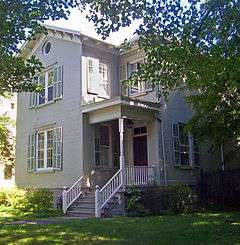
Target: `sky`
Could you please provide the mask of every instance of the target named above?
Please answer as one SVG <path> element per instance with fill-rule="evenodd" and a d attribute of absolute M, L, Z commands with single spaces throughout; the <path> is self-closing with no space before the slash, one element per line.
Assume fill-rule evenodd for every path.
<path fill-rule="evenodd" d="M 93 23 L 91 23 L 85 18 L 85 14 L 80 12 L 78 9 L 73 9 L 70 15 L 68 20 L 63 19 L 55 21 L 49 20 L 45 22 L 46 24 L 58 27 L 66 28 L 68 29 L 80 31 L 84 34 L 92 37 L 101 39 L 101 36 L 98 36 L 95 31 Z M 127 27 L 121 29 L 117 32 L 110 34 L 109 38 L 106 39 L 107 42 L 115 45 L 119 45 L 123 42 L 125 38 L 129 39 L 133 37 L 133 34 L 140 22 L 141 21 L 134 21 L 134 22 L 131 26 Z"/>

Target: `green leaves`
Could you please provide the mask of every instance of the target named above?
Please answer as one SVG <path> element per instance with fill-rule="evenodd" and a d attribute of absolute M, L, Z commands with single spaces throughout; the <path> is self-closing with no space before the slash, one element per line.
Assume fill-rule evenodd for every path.
<path fill-rule="evenodd" d="M 122 26 L 128 25 L 135 19 L 143 20 L 136 31 L 140 48 L 144 50 L 146 55 L 146 63 L 141 66 L 138 73 L 133 75 L 125 84 L 129 85 L 138 79 L 161 85 L 162 94 L 167 97 L 170 91 L 184 86 L 191 95 L 186 98 L 194 109 L 194 115 L 188 126 L 190 130 L 201 139 L 208 139 L 217 146 L 227 141 L 239 142 L 240 134 L 239 130 L 240 120 L 240 62 L 240 2 L 236 0 L 214 0 L 204 1 L 198 0 L 190 1 L 184 6 L 181 0 L 174 1 L 170 0 L 145 0 L 125 1 L 117 0 L 106 6 L 107 1 L 102 0 L 97 2 L 88 0 L 91 8 L 88 18 L 94 22 L 97 30 L 104 38 L 111 32 L 117 31 Z"/>
<path fill-rule="evenodd" d="M 34 57 L 24 60 L 19 56 L 20 50 L 19 48 L 21 43 L 34 37 L 38 33 L 43 33 L 45 29 L 41 25 L 45 20 L 50 19 L 56 20 L 62 18 L 67 18 L 69 14 L 69 9 L 78 6 L 79 4 L 77 0 L 54 0 L 50 1 L 46 0 L 37 1 L 17 0 L 0 0 L 0 95 L 2 95 L 6 92 L 13 92 L 32 91 L 34 88 L 31 82 L 35 77 L 36 73 L 41 69 L 41 63 Z"/>

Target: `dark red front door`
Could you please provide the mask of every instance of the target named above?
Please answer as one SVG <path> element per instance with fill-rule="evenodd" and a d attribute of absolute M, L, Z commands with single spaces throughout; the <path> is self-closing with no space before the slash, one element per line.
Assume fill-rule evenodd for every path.
<path fill-rule="evenodd" d="M 147 150 L 147 135 L 143 135 L 141 136 L 133 137 L 133 148 L 134 166 L 146 166 L 148 165 Z"/>

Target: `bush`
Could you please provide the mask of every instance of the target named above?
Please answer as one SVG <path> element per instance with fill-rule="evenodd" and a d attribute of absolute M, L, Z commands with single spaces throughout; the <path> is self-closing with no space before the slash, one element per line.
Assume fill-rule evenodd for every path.
<path fill-rule="evenodd" d="M 53 195 L 49 190 L 45 189 L 30 189 L 32 190 L 28 190 L 26 194 L 26 200 L 28 204 L 30 210 L 40 213 L 45 212 L 53 208 Z"/>
<path fill-rule="evenodd" d="M 126 207 L 126 211 L 128 216 L 134 216 L 141 217 L 146 216 L 151 214 L 151 212 L 144 207 L 141 202 L 142 202 L 142 196 L 141 192 L 137 189 L 135 188 L 131 188 L 130 191 L 129 195 L 127 198 Z"/>
<path fill-rule="evenodd" d="M 16 213 L 23 212 L 27 211 L 28 207 L 27 203 L 26 196 L 27 191 L 22 189 L 12 188 L 14 189 L 10 189 L 7 191 L 6 192 L 7 201 L 8 203 Z"/>
<path fill-rule="evenodd" d="M 0 205 L 8 206 L 6 205 L 8 205 L 6 193 L 6 190 L 2 190 L 4 189 L 0 190 Z"/>
<path fill-rule="evenodd" d="M 173 185 L 166 187 L 167 189 L 168 194 L 167 195 L 167 199 L 168 205 L 171 211 L 175 214 L 185 214 L 192 213 L 195 209 L 198 198 L 196 194 L 194 193 L 190 187 L 184 184 L 175 184 L 177 185 Z"/>
<path fill-rule="evenodd" d="M 5 197 L 5 201 L 4 205 L 9 205 L 12 209 L 15 214 L 31 213 L 36 214 L 41 214 L 54 213 L 53 204 L 53 195 L 49 190 L 45 189 L 31 189 L 33 188 L 26 189 L 22 189 L 12 188 L 14 189 L 5 190 L 4 193 Z"/>

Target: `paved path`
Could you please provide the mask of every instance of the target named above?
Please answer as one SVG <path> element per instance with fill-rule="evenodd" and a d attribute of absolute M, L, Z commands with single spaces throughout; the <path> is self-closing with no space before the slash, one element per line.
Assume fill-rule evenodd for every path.
<path fill-rule="evenodd" d="M 54 224 L 68 222 L 72 220 L 78 220 L 83 219 L 85 218 L 73 217 L 55 217 L 51 218 L 42 219 L 30 220 L 19 220 L 15 221 L 7 222 L 4 224 L 13 225 L 20 224 L 18 225 L 27 224 L 41 225 Z"/>

